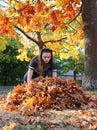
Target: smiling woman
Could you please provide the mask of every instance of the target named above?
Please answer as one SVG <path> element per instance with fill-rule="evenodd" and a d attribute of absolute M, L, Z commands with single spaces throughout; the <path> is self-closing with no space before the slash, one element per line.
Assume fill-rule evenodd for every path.
<path fill-rule="evenodd" d="M 42 49 L 40 55 L 33 58 L 32 59 L 29 64 L 28 70 L 26 74 L 25 73 L 24 77 L 23 81 L 25 82 L 29 82 L 27 83 L 31 82 L 31 80 L 40 76 L 47 77 L 57 77 L 57 71 L 54 63 L 52 54 L 52 50 L 47 48 L 43 48 L 45 49 Z"/>

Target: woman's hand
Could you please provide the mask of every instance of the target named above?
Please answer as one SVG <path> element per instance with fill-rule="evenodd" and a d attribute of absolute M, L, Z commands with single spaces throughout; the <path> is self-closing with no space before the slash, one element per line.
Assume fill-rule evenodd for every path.
<path fill-rule="evenodd" d="M 56 72 L 52 72 L 52 77 L 57 77 L 57 72 L 55 71 Z"/>

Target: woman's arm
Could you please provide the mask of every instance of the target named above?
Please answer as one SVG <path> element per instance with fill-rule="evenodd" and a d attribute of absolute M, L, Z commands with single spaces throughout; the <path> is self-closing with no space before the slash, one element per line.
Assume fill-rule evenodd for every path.
<path fill-rule="evenodd" d="M 57 77 L 57 71 L 53 71 L 55 72 L 52 72 L 52 77 Z"/>
<path fill-rule="evenodd" d="M 30 83 L 32 80 L 33 72 L 35 72 L 31 69 L 28 69 L 27 82 L 28 83 Z"/>
<path fill-rule="evenodd" d="M 33 75 L 34 77 L 34 72 L 36 68 L 38 62 L 37 57 L 33 57 L 29 64 L 28 72 L 27 77 L 27 83 L 30 83 L 32 80 Z"/>
<path fill-rule="evenodd" d="M 57 71 L 55 63 L 52 63 L 52 77 L 57 77 Z"/>

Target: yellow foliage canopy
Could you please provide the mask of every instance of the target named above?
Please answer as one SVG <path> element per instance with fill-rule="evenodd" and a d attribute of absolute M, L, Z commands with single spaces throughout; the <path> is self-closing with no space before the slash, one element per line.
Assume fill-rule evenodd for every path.
<path fill-rule="evenodd" d="M 72 56 L 77 58 L 78 53 L 78 49 L 77 51 L 75 45 L 79 43 L 82 47 L 83 39 L 83 32 L 81 28 L 82 24 L 81 22 L 80 24 L 81 18 L 82 17 L 78 15 L 79 11 L 80 11 L 81 1 L 79 0 L 65 0 L 47 1 L 43 0 L 31 1 L 21 1 L 11 0 L 13 1 L 8 0 L 8 5 L 9 5 L 6 9 L 6 11 L 1 9 L 0 16 L 0 34 L 2 35 L 7 34 L 10 38 L 15 37 L 17 37 L 17 34 L 19 34 L 18 36 L 24 47 L 20 50 L 19 50 L 22 55 L 17 58 L 21 58 L 21 60 L 30 60 L 28 59 L 27 58 L 27 53 L 26 51 L 28 46 L 27 45 L 31 46 L 32 43 L 36 44 L 39 48 L 42 44 L 42 47 L 45 46 L 52 48 L 54 51 L 61 54 L 61 58 L 65 56 L 65 57 L 69 57 Z M 63 52 L 64 48 L 68 50 L 68 52 L 71 51 L 67 55 L 67 51 L 64 51 Z M 68 44 L 69 48 L 65 48 L 65 44 Z M 76 29 L 79 29 L 78 34 L 77 31 L 75 32 Z M 75 17 L 77 16 L 79 16 L 76 20 Z M 27 43 L 31 40 L 30 44 Z M 75 51 L 75 54 L 71 52 Z M 73 47 L 74 44 L 74 49 Z"/>

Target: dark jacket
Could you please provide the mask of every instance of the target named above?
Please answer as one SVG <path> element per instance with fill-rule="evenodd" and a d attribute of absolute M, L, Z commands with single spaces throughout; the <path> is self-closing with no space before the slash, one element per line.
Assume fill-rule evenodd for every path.
<path fill-rule="evenodd" d="M 32 59 L 29 64 L 29 67 L 28 68 L 35 71 L 33 73 L 32 79 L 36 78 L 40 76 L 47 77 L 45 76 L 52 77 L 52 72 L 58 71 L 56 69 L 55 63 L 54 65 L 54 62 L 50 64 L 51 63 L 47 63 L 45 67 L 43 68 L 43 72 L 41 76 L 38 70 L 38 66 L 39 62 L 38 56 L 37 58 L 36 57 L 32 58 Z M 24 76 L 23 81 L 27 81 L 27 74 L 29 72 L 26 72 L 26 74 Z"/>

